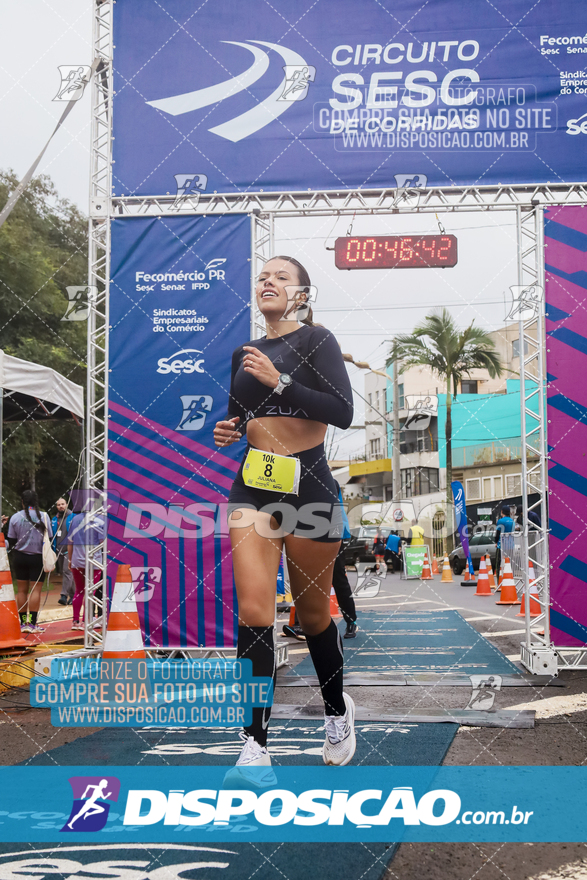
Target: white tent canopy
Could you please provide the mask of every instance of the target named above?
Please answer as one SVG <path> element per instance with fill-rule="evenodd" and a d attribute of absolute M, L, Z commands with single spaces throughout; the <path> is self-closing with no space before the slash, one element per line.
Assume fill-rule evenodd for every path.
<path fill-rule="evenodd" d="M 58 408 L 68 411 L 82 421 L 84 417 L 84 401 L 83 388 L 50 368 L 7 355 L 0 349 L 0 388 L 6 393 L 13 393 L 22 394 Z"/>

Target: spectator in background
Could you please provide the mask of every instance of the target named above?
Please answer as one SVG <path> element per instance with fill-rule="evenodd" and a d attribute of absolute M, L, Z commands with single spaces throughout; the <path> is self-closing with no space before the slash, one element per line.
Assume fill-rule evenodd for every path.
<path fill-rule="evenodd" d="M 514 521 L 510 514 L 510 507 L 504 505 L 501 509 L 501 517 L 497 520 L 496 527 L 497 542 L 496 561 L 496 572 L 499 577 L 501 568 L 502 546 L 501 539 L 504 534 L 508 534 L 514 532 Z"/>
<path fill-rule="evenodd" d="M 418 523 L 418 518 L 412 520 L 412 524 L 406 541 L 409 546 L 424 546 L 424 530 Z"/>
<path fill-rule="evenodd" d="M 75 592 L 73 598 L 73 613 L 72 630 L 84 630 L 81 620 L 81 614 L 84 604 L 86 579 L 85 574 L 86 559 L 89 553 L 93 552 L 94 548 L 104 540 L 105 520 L 101 517 L 93 515 L 90 522 L 90 514 L 82 512 L 76 512 L 71 523 L 67 539 L 69 562 L 75 585 Z M 94 585 L 100 581 L 102 572 L 98 570 L 94 570 Z M 98 551 L 93 558 L 99 565 L 102 561 L 102 551 Z M 101 625 L 97 623 L 96 628 Z"/>
<path fill-rule="evenodd" d="M 375 537 L 373 547 L 373 553 L 375 557 L 376 565 L 376 571 L 380 571 L 383 570 L 386 574 L 387 568 L 385 561 L 385 544 L 382 533 L 378 531 Z"/>
<path fill-rule="evenodd" d="M 386 550 L 389 555 L 388 558 L 391 558 L 392 564 L 392 569 L 394 572 L 401 571 L 401 557 L 400 553 L 401 545 L 401 538 L 397 533 L 391 532 L 386 543 Z"/>
<path fill-rule="evenodd" d="M 529 510 L 528 513 L 529 528 L 531 529 L 536 528 L 541 529 L 541 518 L 538 512 L 534 510 Z"/>
<path fill-rule="evenodd" d="M 57 556 L 57 569 L 62 577 L 61 595 L 58 601 L 59 605 L 67 605 L 72 603 L 75 588 L 72 574 L 69 565 L 67 541 L 67 534 L 74 516 L 73 512 L 69 510 L 67 500 L 62 497 L 57 500 L 56 504 L 57 514 L 52 518 L 51 523 L 53 535 L 53 548 Z"/>
<path fill-rule="evenodd" d="M 32 490 L 26 490 L 21 497 L 23 509 L 15 514 L 10 519 L 8 530 L 8 544 L 11 555 L 12 568 L 17 582 L 17 606 L 22 632 L 42 633 L 46 630 L 37 623 L 42 588 L 45 578 L 42 552 L 45 532 L 52 538 L 51 526 L 47 512 L 40 511 L 37 494 Z"/>

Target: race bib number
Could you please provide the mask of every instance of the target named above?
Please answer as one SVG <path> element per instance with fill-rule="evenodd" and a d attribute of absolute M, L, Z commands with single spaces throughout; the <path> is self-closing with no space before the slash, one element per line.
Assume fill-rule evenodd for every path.
<path fill-rule="evenodd" d="M 288 494 L 298 494 L 299 490 L 300 470 L 300 462 L 297 458 L 279 455 L 256 449 L 250 449 L 247 455 L 243 469 L 243 480 L 245 485 L 260 489 Z"/>

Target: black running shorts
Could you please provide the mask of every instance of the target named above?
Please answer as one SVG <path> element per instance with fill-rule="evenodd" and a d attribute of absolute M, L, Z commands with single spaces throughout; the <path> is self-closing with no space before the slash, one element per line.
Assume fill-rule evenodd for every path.
<path fill-rule="evenodd" d="M 247 508 L 267 512 L 275 518 L 282 532 L 322 542 L 340 542 L 343 534 L 343 522 L 338 490 L 325 457 L 324 444 L 319 445 L 291 456 L 299 459 L 301 467 L 300 474 L 299 495 L 287 494 L 245 486 L 242 476 L 244 462 L 251 446 L 247 445 L 240 467 L 230 491 L 228 514 L 239 508 Z"/>
<path fill-rule="evenodd" d="M 27 580 L 33 583 L 38 581 L 43 582 L 45 577 L 42 554 L 31 554 L 13 549 L 11 552 L 12 565 L 15 576 L 17 580 Z"/>

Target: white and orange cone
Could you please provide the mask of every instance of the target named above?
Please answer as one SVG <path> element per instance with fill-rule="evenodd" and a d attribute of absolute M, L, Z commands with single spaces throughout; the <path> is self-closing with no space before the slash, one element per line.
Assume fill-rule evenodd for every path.
<path fill-rule="evenodd" d="M 333 587 L 331 585 L 330 600 L 330 613 L 332 618 L 342 616 L 338 603 L 335 592 Z"/>
<path fill-rule="evenodd" d="M 461 585 L 471 587 L 476 585 L 474 573 L 472 574 L 470 573 L 468 561 L 465 561 L 465 574 L 463 580 L 461 581 Z"/>
<path fill-rule="evenodd" d="M 529 577 L 530 599 L 530 618 L 537 617 L 542 613 L 542 610 L 538 600 L 539 594 L 536 586 L 535 575 L 532 560 L 529 560 Z M 516 616 L 519 617 L 525 617 L 525 591 L 523 591 L 522 596 L 520 611 Z"/>
<path fill-rule="evenodd" d="M 450 566 L 449 560 L 447 555 L 444 556 L 443 566 L 442 570 L 441 583 L 453 583 L 452 570 Z"/>
<path fill-rule="evenodd" d="M 22 635 L 18 611 L 14 594 L 13 584 L 6 551 L 4 535 L 0 533 L 0 648 L 7 648 L 31 645 Z"/>
<path fill-rule="evenodd" d="M 505 605 L 519 605 L 520 601 L 518 598 L 511 565 L 509 558 L 507 558 L 503 567 L 503 576 L 501 584 L 501 598 L 495 602 L 496 604 Z"/>
<path fill-rule="evenodd" d="M 433 580 L 433 576 L 431 570 L 427 551 L 426 549 L 421 576 L 421 580 L 429 580 L 427 579 Z"/>
<path fill-rule="evenodd" d="M 474 595 L 479 596 L 487 596 L 492 594 L 492 593 L 486 568 L 485 558 L 481 557 L 478 576 L 477 589 Z"/>
<path fill-rule="evenodd" d="M 487 574 L 490 587 L 493 590 L 495 590 L 496 586 L 494 575 L 492 569 L 491 558 L 488 552 L 485 557 Z"/>
<path fill-rule="evenodd" d="M 107 628 L 104 643 L 103 658 L 146 658 L 135 597 L 129 598 L 130 586 L 133 582 L 129 565 L 119 565 L 118 571 L 110 606 Z"/>

